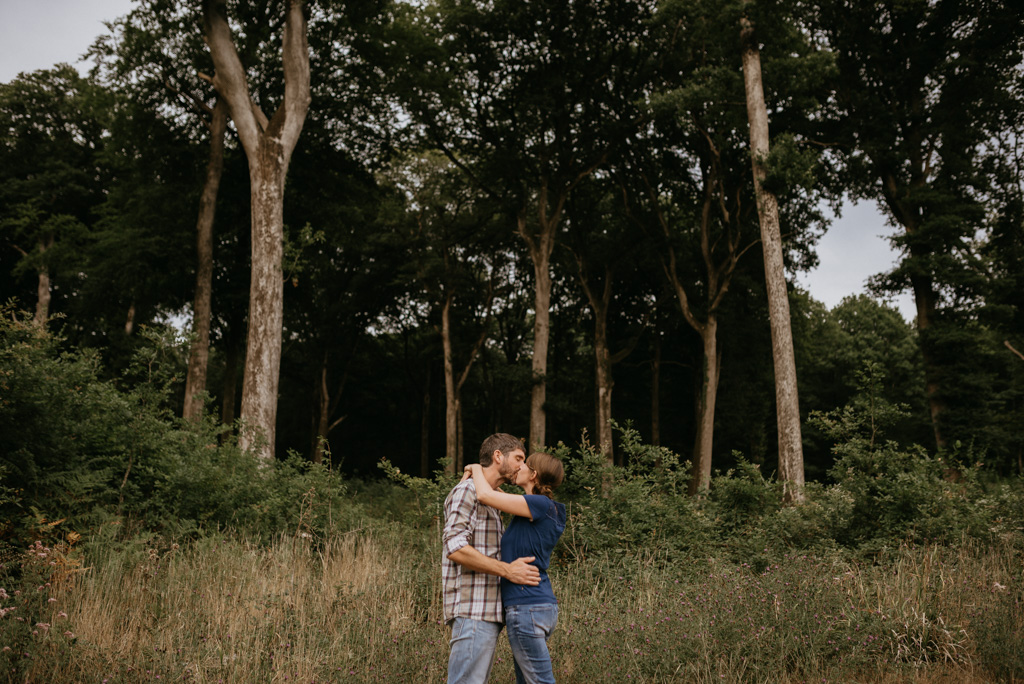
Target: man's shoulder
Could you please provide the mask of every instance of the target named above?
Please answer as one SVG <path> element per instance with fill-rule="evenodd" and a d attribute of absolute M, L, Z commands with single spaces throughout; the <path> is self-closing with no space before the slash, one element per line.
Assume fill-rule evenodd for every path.
<path fill-rule="evenodd" d="M 453 487 L 446 498 L 446 506 L 454 502 L 471 501 L 476 504 L 477 496 L 474 484 L 472 478 L 469 478 L 460 482 Z"/>

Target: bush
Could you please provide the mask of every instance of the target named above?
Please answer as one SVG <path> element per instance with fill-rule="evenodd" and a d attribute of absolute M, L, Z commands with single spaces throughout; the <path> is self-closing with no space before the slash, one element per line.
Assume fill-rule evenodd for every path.
<path fill-rule="evenodd" d="M 629 554 L 644 550 L 676 558 L 705 546 L 714 538 L 714 524 L 705 513 L 700 500 L 688 496 L 689 466 L 680 462 L 679 457 L 668 449 L 642 444 L 636 430 L 628 426 L 615 428 L 620 432 L 620 447 L 625 465 L 621 467 L 609 464 L 603 455 L 584 437 L 575 455 L 562 443 L 553 451 L 566 465 L 566 480 L 558 494 L 568 505 L 569 520 L 561 542 L 555 552 L 573 559 L 582 559 L 592 555 Z"/>
<path fill-rule="evenodd" d="M 0 403 L 0 513 L 8 523 L 2 538 L 16 544 L 35 538 L 45 521 L 62 519 L 64 529 L 97 531 L 112 521 L 181 534 L 203 527 L 232 527 L 268 537 L 284 530 L 318 533 L 362 515 L 360 508 L 345 498 L 345 486 L 338 474 L 295 456 L 264 466 L 242 451 L 226 431 L 209 419 L 197 425 L 176 418 L 170 409 L 175 377 L 181 378 L 184 340 L 172 330 L 150 329 L 127 372 L 133 387 L 122 391 L 115 382 L 100 379 L 97 355 L 86 351 L 60 351 L 61 339 L 32 324 L 31 320 L 6 310 L 0 320 L 0 379 L 4 396 Z"/>

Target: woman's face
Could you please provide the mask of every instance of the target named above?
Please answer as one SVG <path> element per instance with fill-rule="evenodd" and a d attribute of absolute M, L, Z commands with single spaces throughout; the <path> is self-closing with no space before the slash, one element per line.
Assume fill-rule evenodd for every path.
<path fill-rule="evenodd" d="M 516 476 L 514 484 L 525 489 L 527 483 L 535 479 L 536 473 L 529 466 L 524 463 L 520 468 Z"/>

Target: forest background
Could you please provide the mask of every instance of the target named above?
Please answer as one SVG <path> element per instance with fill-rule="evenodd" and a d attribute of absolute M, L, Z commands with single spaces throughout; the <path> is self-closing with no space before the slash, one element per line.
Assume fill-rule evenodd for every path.
<path fill-rule="evenodd" d="M 702 2 L 698 0 L 535 3 L 176 3 L 142 0 L 96 39 L 88 76 L 66 65 L 24 74 L 0 86 L 0 280 L 4 304 L 0 436 L 7 570 L 13 583 L 41 579 L 58 603 L 117 577 L 78 569 L 127 567 L 158 582 L 190 582 L 155 572 L 164 553 L 190 566 L 218 534 L 237 560 L 299 554 L 294 564 L 323 560 L 315 581 L 330 583 L 325 557 L 354 530 L 361 543 L 414 552 L 411 594 L 390 626 L 437 609 L 430 550 L 439 499 L 486 433 L 508 431 L 564 456 L 577 517 L 560 555 L 567 578 L 651 569 L 645 602 L 673 574 L 706 581 L 706 569 L 679 561 L 699 549 L 753 581 L 809 550 L 823 576 L 844 563 L 867 603 L 887 593 L 863 576 L 877 563 L 917 578 L 920 615 L 902 606 L 905 629 L 855 653 L 792 647 L 796 660 L 711 648 L 741 640 L 703 625 L 706 652 L 675 644 L 672 659 L 628 665 L 654 679 L 706 657 L 703 673 L 757 678 L 779 666 L 792 677 L 935 664 L 971 677 L 1019 677 L 1021 644 L 1021 474 L 1024 467 L 1024 378 L 1021 21 L 1004 2 Z M 779 360 L 763 236 L 765 192 L 778 200 L 781 253 L 789 278 L 812 266 L 828 213 L 847 199 L 875 202 L 896 229 L 897 267 L 872 279 L 873 292 L 828 308 L 790 283 L 785 301 L 799 391 L 795 460 L 780 459 Z M 93 628 L 92 649 L 77 649 L 77 631 L 8 631 L 18 643 L 6 672 L 70 679 L 84 668 L 188 670 L 174 655 L 111 650 Z M 966 610 L 961 589 L 921 570 L 922 554 L 956 554 L 993 607 L 986 619 L 920 604 L 929 589 Z M 750 60 L 756 57 L 770 124 L 770 153 L 752 155 Z M 139 634 L 172 634 L 161 602 L 140 601 Z M 883 298 L 910 291 L 918 314 L 909 324 Z M 343 658 L 363 678 L 389 678 L 352 654 Z M 865 610 L 848 586 L 834 613 Z M 38 570 L 38 558 L 58 558 L 64 571 Z M 207 650 L 204 634 L 182 637 Z M 314 672 L 332 658 L 308 657 Z"/>

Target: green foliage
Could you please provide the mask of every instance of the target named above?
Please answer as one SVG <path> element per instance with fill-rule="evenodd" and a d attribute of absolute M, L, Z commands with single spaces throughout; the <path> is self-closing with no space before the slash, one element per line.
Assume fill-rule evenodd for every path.
<path fill-rule="evenodd" d="M 619 445 L 625 466 L 613 466 L 585 436 L 574 455 L 564 444 L 552 451 L 566 463 L 567 479 L 560 492 L 567 499 L 569 518 L 559 551 L 568 558 L 580 559 L 595 555 L 635 553 L 642 549 L 663 549 L 676 554 L 696 550 L 707 543 L 712 533 L 712 521 L 702 514 L 698 501 L 687 495 L 689 465 L 681 463 L 677 455 L 666 449 L 643 444 L 637 431 L 630 426 L 616 427 L 622 437 Z"/>
<path fill-rule="evenodd" d="M 168 408 L 172 389 L 180 382 L 185 340 L 171 329 L 152 329 L 143 333 L 147 343 L 140 347 L 126 376 L 137 382 L 129 392 L 99 378 L 99 365 L 93 352 L 60 352 L 60 340 L 36 326 L 27 317 L 6 309 L 0 319 L 0 380 L 4 392 L 0 407 L 0 472 L 3 476 L 0 510 L 9 527 L 2 532 L 9 539 L 27 538 L 40 520 L 63 518 L 67 529 L 96 532 L 104 524 L 119 521 L 181 533 L 204 527 L 233 527 L 268 536 L 287 529 L 319 535 L 359 514 L 359 507 L 347 501 L 340 476 L 326 467 L 311 464 L 294 455 L 263 467 L 241 450 L 224 430 L 209 419 L 197 426 L 175 419 Z"/>
<path fill-rule="evenodd" d="M 902 539 L 953 541 L 964 535 L 987 537 L 993 510 L 983 498 L 976 465 L 958 469 L 957 462 L 973 462 L 969 451 L 934 457 L 918 446 L 905 448 L 883 437 L 886 429 L 905 415 L 905 408 L 892 405 L 881 396 L 880 385 L 883 376 L 877 364 L 869 363 L 859 375 L 861 391 L 845 408 L 813 415 L 810 421 L 833 441 L 836 461 L 829 474 L 845 496 L 833 499 L 842 509 L 829 533 L 840 544 L 872 551 Z"/>
<path fill-rule="evenodd" d="M 462 478 L 462 474 L 450 475 L 446 472 L 447 459 L 441 459 L 438 469 L 434 471 L 433 479 L 413 476 L 404 473 L 384 457 L 378 463 L 378 467 L 390 481 L 398 484 L 412 497 L 404 496 L 397 501 L 385 497 L 384 502 L 390 511 L 389 515 L 422 525 L 435 523 L 443 517 L 444 502 L 449 492 Z M 379 506 L 383 502 L 379 500 L 375 503 Z"/>

